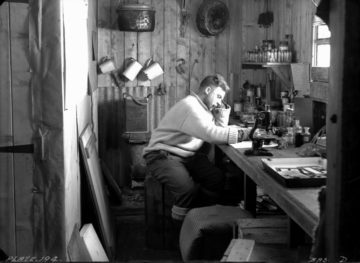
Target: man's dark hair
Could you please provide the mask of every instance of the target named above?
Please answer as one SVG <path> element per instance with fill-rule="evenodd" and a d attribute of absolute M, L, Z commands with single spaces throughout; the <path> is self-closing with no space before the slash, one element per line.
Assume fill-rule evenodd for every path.
<path fill-rule="evenodd" d="M 206 77 L 201 81 L 200 85 L 199 90 L 202 90 L 209 86 L 212 88 L 220 87 L 226 92 L 227 92 L 231 89 L 230 88 L 224 78 L 224 77 L 219 74 L 214 74 L 216 75 L 210 75 Z"/>

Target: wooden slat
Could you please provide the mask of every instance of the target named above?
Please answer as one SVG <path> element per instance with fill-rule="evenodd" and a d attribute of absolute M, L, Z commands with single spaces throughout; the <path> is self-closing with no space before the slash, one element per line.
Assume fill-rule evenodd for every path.
<path fill-rule="evenodd" d="M 99 231 L 102 238 L 102 241 L 108 256 L 110 258 L 114 257 L 115 242 L 115 238 L 114 234 L 113 223 L 109 206 L 109 201 L 105 191 L 104 181 L 101 170 L 100 163 L 97 151 L 95 147 L 95 136 L 91 130 L 90 126 L 87 126 L 82 132 L 80 138 L 80 142 L 82 157 L 84 161 L 86 170 L 86 174 L 94 204 L 96 209 L 96 215 L 99 221 Z"/>
<path fill-rule="evenodd" d="M 78 224 L 76 224 L 71 235 L 69 242 L 67 246 L 67 253 L 70 261 L 73 262 L 80 261 L 84 262 L 91 261 L 91 258 L 81 237 L 80 236 L 79 228 Z"/>
<path fill-rule="evenodd" d="M 165 7 L 164 20 L 164 70 L 166 73 L 164 76 L 164 82 L 167 87 L 167 92 L 165 96 L 166 100 L 165 105 L 165 113 L 173 105 L 176 100 L 177 94 L 176 71 L 175 67 L 176 59 L 176 39 L 178 27 L 177 26 L 177 20 L 173 18 L 177 16 L 177 1 L 166 1 Z"/>
<path fill-rule="evenodd" d="M 111 0 L 105 0 L 103 1 L 98 1 L 98 9 L 97 13 L 98 19 L 97 23 L 98 25 L 98 62 L 104 57 L 111 56 L 111 12 L 110 14 Z M 98 87 L 111 87 L 111 79 L 109 74 L 99 74 L 98 77 Z"/>
<path fill-rule="evenodd" d="M 232 239 L 221 261 L 222 262 L 242 262 L 249 261 L 252 252 L 255 245 L 255 241 L 250 239 Z"/>
<path fill-rule="evenodd" d="M 0 7 L 0 43 L 2 43 L 0 46 L 0 146 L 9 146 L 13 144 L 12 119 L 12 108 L 10 62 L 10 46 L 9 11 L 9 3 L 3 3 Z M 0 240 L 0 247 L 9 255 L 16 255 L 16 250 L 15 223 L 14 185 L 13 154 L 7 153 L 9 154 L 0 153 L 0 227 L 1 231 Z"/>
<path fill-rule="evenodd" d="M 118 77 L 124 69 L 123 68 L 125 56 L 124 43 L 125 43 L 124 32 L 118 30 L 117 17 L 116 9 L 118 5 L 122 4 L 122 1 L 115 0 L 111 0 L 111 19 L 110 23 L 111 25 L 110 37 L 111 39 L 110 44 L 111 56 L 114 60 L 116 69 L 116 73 Z M 120 78 L 117 78 L 119 82 L 119 85 L 123 85 Z"/>
<path fill-rule="evenodd" d="M 88 255 L 90 256 L 90 261 L 95 262 L 108 262 L 109 260 L 108 256 L 106 254 L 104 249 L 92 224 L 85 224 L 82 228 L 80 232 L 80 237 L 81 241 L 84 245 Z"/>
<path fill-rule="evenodd" d="M 182 23 L 181 13 L 182 5 L 182 0 L 181 4 L 177 5 L 177 47 L 177 61 L 176 66 L 181 64 L 181 68 L 177 71 L 177 77 L 176 81 L 177 85 L 177 94 L 176 101 L 178 101 L 186 96 L 190 93 L 189 80 L 189 75 L 190 63 L 189 59 L 190 47 L 190 31 L 189 26 L 190 14 L 190 5 L 189 1 L 185 1 L 185 10 L 187 10 L 187 16 L 184 22 L 184 35 L 182 36 L 180 32 L 181 23 Z"/>
<path fill-rule="evenodd" d="M 16 3 L 10 5 L 10 18 L 11 40 L 11 57 L 12 83 L 14 104 L 13 105 L 14 117 L 13 115 L 14 123 L 14 144 L 27 144 L 31 143 L 33 133 L 31 126 L 32 115 L 31 104 L 31 98 L 29 86 L 31 75 L 29 68 L 29 60 L 28 62 L 29 54 L 29 31 L 28 8 L 28 4 Z"/>
<path fill-rule="evenodd" d="M 126 60 L 132 58 L 137 60 L 138 58 L 138 33 L 136 32 L 125 32 L 124 35 L 125 44 L 124 45 L 124 59 Z M 133 80 L 135 81 L 127 81 L 125 85 L 128 87 L 133 87 L 137 86 L 137 79 Z"/>
<path fill-rule="evenodd" d="M 31 75 L 29 68 L 29 25 L 28 4 L 24 3 L 10 3 L 11 57 L 11 66 L 13 105 L 14 144 L 28 144 L 32 143 L 33 132 L 31 123 L 33 119 L 32 112 L 32 99 L 30 89 L 30 83 Z M 17 255 L 29 255 L 33 254 L 34 234 L 30 219 L 32 216 L 32 203 L 33 171 L 34 160 L 32 154 L 15 154 L 14 158 L 15 167 L 14 171 L 15 185 L 16 228 L 17 244 Z"/>
<path fill-rule="evenodd" d="M 164 66 L 164 26 L 164 12 L 165 0 L 152 0 L 152 6 L 154 7 L 156 16 L 155 21 L 155 27 L 152 33 L 151 48 L 152 52 L 151 53 L 154 60 L 160 63 L 161 66 Z M 150 107 L 150 117 L 151 115 L 150 128 L 152 130 L 157 126 L 165 111 L 165 96 L 158 96 L 154 93 L 156 89 L 159 84 L 164 82 L 164 77 L 169 73 L 165 71 L 164 74 L 151 81 L 153 98 L 152 99 Z"/>
<path fill-rule="evenodd" d="M 239 232 L 239 238 L 248 239 L 254 239 L 257 243 L 274 244 L 286 244 L 288 241 L 288 218 L 259 218 L 250 220 L 244 219 L 240 219 L 237 221 Z"/>
<path fill-rule="evenodd" d="M 150 57 L 151 59 L 151 51 L 152 49 L 151 44 L 152 35 L 151 37 L 151 32 L 139 32 L 138 35 L 138 52 L 137 50 L 138 61 L 143 65 L 145 65 L 145 63 Z M 139 77 L 137 83 L 140 86 L 150 86 L 151 82 L 145 78 L 140 78 L 145 76 L 139 75 Z M 140 4 L 151 5 L 151 0 L 138 0 L 139 5 Z"/>
<path fill-rule="evenodd" d="M 215 45 L 216 45 L 215 53 L 216 53 L 215 57 L 216 63 L 215 67 L 215 71 L 223 76 L 228 83 L 230 79 L 229 70 L 229 62 L 230 64 L 229 55 L 230 55 L 229 50 L 229 40 L 230 30 L 229 23 L 226 28 L 225 28 L 223 32 L 216 36 L 216 41 Z M 224 3 L 228 6 L 229 6 L 228 1 L 224 1 Z"/>
<path fill-rule="evenodd" d="M 203 38 L 197 28 L 196 21 L 196 14 L 199 7 L 202 1 L 199 0 L 189 1 L 191 13 L 191 18 L 189 22 L 190 36 L 190 60 L 189 58 L 190 64 L 190 90 L 195 92 L 198 88 L 200 83 L 203 78 L 203 65 L 204 67 L 203 60 Z"/>
<path fill-rule="evenodd" d="M 106 28 L 98 28 L 98 58 L 99 62 L 102 58 L 109 57 L 111 56 L 111 30 Z M 111 84 L 111 79 L 110 74 L 99 74 L 98 77 L 98 86 L 101 87 L 109 87 L 113 84 Z"/>
<path fill-rule="evenodd" d="M 240 76 L 241 72 L 241 62 L 242 50 L 240 44 L 241 43 L 242 29 L 241 25 L 242 13 L 238 11 L 241 10 L 241 1 L 237 1 L 231 0 L 229 3 L 229 10 L 230 14 L 229 29 L 230 33 L 229 38 L 229 63 L 228 82 L 230 86 L 231 90 L 227 96 L 228 101 L 233 108 L 233 100 L 239 100 L 241 84 L 241 80 Z"/>
<path fill-rule="evenodd" d="M 97 1 L 98 3 L 98 19 L 97 23 L 99 28 L 104 28 L 111 29 L 111 17 L 110 13 L 111 9 L 111 0 L 100 0 L 102 1 Z"/>

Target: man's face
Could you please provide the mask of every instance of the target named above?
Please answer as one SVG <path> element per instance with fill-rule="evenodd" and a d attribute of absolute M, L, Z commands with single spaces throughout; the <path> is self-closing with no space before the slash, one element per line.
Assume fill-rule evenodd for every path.
<path fill-rule="evenodd" d="M 212 87 L 208 87 L 206 93 L 207 91 L 207 96 L 205 97 L 204 102 L 210 110 L 212 110 L 217 107 L 221 107 L 222 103 L 222 101 L 224 98 L 226 93 L 225 92 L 221 87 L 217 87 L 213 89 L 210 88 Z"/>

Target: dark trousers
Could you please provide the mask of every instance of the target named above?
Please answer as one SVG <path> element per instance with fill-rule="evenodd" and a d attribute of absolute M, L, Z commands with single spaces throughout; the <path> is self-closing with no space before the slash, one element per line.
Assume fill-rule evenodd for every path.
<path fill-rule="evenodd" d="M 192 157 L 184 158 L 174 155 L 166 151 L 160 150 L 158 151 L 153 151 L 145 155 L 145 159 L 147 164 L 147 168 L 153 177 L 166 185 L 175 197 L 175 204 L 173 205 L 183 208 L 191 208 L 212 205 L 219 202 L 223 189 L 224 189 L 225 177 L 221 171 L 208 159 L 207 155 L 200 153 L 196 154 Z"/>

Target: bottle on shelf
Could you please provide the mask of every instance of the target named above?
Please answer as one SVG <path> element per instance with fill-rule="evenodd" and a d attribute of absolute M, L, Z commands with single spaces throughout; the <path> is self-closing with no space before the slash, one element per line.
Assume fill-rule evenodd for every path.
<path fill-rule="evenodd" d="M 299 147 L 303 144 L 303 140 L 302 133 L 303 135 L 302 126 L 300 124 L 300 120 L 296 119 L 295 121 L 294 128 L 294 143 L 295 147 Z"/>
<path fill-rule="evenodd" d="M 303 143 L 309 143 L 311 138 L 311 135 L 309 131 L 310 129 L 310 127 L 304 127 L 304 131 L 302 135 L 303 139 Z"/>
<path fill-rule="evenodd" d="M 286 108 L 285 113 L 285 126 L 288 127 L 292 127 L 294 124 L 294 111 L 293 107 L 290 103 L 283 106 L 287 106 L 283 108 Z"/>

